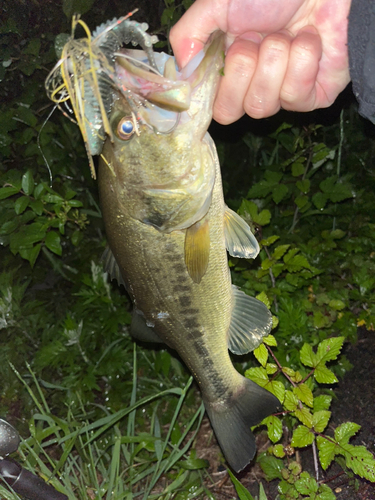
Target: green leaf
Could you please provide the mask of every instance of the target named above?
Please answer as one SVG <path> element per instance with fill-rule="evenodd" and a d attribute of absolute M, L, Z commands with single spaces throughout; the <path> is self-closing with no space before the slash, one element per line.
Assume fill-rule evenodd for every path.
<path fill-rule="evenodd" d="M 288 187 L 284 184 L 280 184 L 275 187 L 274 187 L 272 191 L 272 195 L 273 201 L 277 204 L 279 204 L 282 200 L 288 193 Z"/>
<path fill-rule="evenodd" d="M 31 109 L 27 106 L 19 106 L 16 111 L 15 114 L 16 118 L 23 123 L 31 127 L 35 127 L 36 126 L 38 121 L 35 115 Z M 31 71 L 32 73 L 34 70 L 34 65 L 29 63 Z M 28 73 L 27 72 L 23 70 L 27 68 L 28 67 L 26 66 L 21 70 L 26 74 Z"/>
<path fill-rule="evenodd" d="M 285 262 L 288 271 L 291 272 L 297 272 L 304 268 L 306 269 L 310 269 L 310 267 L 311 267 L 305 256 L 300 255 L 296 255 L 291 259 L 287 262 Z M 284 260 L 285 261 L 285 257 Z"/>
<path fill-rule="evenodd" d="M 255 368 L 251 368 L 245 371 L 245 377 L 248 378 L 253 381 L 259 385 L 263 387 L 269 382 L 269 379 L 266 370 L 262 367 L 259 367 Z"/>
<path fill-rule="evenodd" d="M 307 472 L 302 472 L 299 479 L 295 482 L 295 485 L 296 489 L 300 494 L 305 495 L 312 495 L 318 491 L 318 485 L 315 479 L 310 476 Z M 311 497 L 314 499 L 315 495 Z"/>
<path fill-rule="evenodd" d="M 261 293 L 256 295 L 256 298 L 262 302 L 266 305 L 269 310 L 270 306 L 270 302 L 266 293 L 265 292 L 261 292 Z"/>
<path fill-rule="evenodd" d="M 281 471 L 284 467 L 284 463 L 282 460 L 275 457 L 271 455 L 262 454 L 258 457 L 257 461 L 260 465 L 264 473 L 268 482 L 274 479 L 282 479 Z"/>
<path fill-rule="evenodd" d="M 62 249 L 60 241 L 60 236 L 57 232 L 53 231 L 49 231 L 45 239 L 45 243 L 46 247 L 54 253 L 60 256 L 62 255 Z"/>
<path fill-rule="evenodd" d="M 319 192 L 317 193 L 316 193 L 312 196 L 312 200 L 317 209 L 322 210 L 325 206 L 327 202 L 328 198 L 328 197 L 326 194 Z"/>
<path fill-rule="evenodd" d="M 301 196 L 297 196 L 294 201 L 298 208 L 301 210 L 307 205 L 308 205 L 309 199 L 306 195 L 299 195 Z"/>
<path fill-rule="evenodd" d="M 264 345 L 265 344 L 269 346 L 277 346 L 277 342 L 275 337 L 271 334 L 267 335 L 269 336 L 263 338 Z"/>
<path fill-rule="evenodd" d="M 284 400 L 285 391 L 285 387 L 283 383 L 279 381 L 275 380 L 272 380 L 267 383 L 264 387 L 277 397 L 282 404 Z"/>
<path fill-rule="evenodd" d="M 311 407 L 313 407 L 313 395 L 311 390 L 304 382 L 296 387 L 292 388 L 294 393 L 302 402 Z"/>
<path fill-rule="evenodd" d="M 313 415 L 313 427 L 316 432 L 321 433 L 322 433 L 327 426 L 330 418 L 331 416 L 331 412 L 326 410 L 322 410 L 315 412 Z"/>
<path fill-rule="evenodd" d="M 298 407 L 298 399 L 291 391 L 287 390 L 285 394 L 285 396 L 284 405 L 287 410 L 292 411 L 296 410 Z"/>
<path fill-rule="evenodd" d="M 67 18 L 70 20 L 73 14 L 77 13 L 78 14 L 84 14 L 90 10 L 95 0 L 63 0 L 63 11 Z"/>
<path fill-rule="evenodd" d="M 32 195 L 34 188 L 34 179 L 31 171 L 29 169 L 22 177 L 22 189 L 26 195 Z"/>
<path fill-rule="evenodd" d="M 261 423 L 267 425 L 267 433 L 270 440 L 274 443 L 275 443 L 281 439 L 282 435 L 282 423 L 280 419 L 276 416 L 272 415 L 270 416 L 265 418 Z"/>
<path fill-rule="evenodd" d="M 303 179 L 305 180 L 300 180 L 296 182 L 296 186 L 299 190 L 305 194 L 306 194 L 310 191 L 310 187 L 311 183 L 309 179 Z"/>
<path fill-rule="evenodd" d="M 332 400 L 332 396 L 326 395 L 321 395 L 314 398 L 313 405 L 314 412 L 318 412 L 322 410 L 328 410 L 330 406 Z"/>
<path fill-rule="evenodd" d="M 340 445 L 348 443 L 350 438 L 352 437 L 360 430 L 361 426 L 355 423 L 351 422 L 345 422 L 335 429 L 335 438 L 336 440 Z"/>
<path fill-rule="evenodd" d="M 29 204 L 34 213 L 38 214 L 36 215 L 40 215 L 42 214 L 44 210 L 44 206 L 42 202 L 39 200 L 31 200 Z M 35 190 L 34 193 L 35 195 Z"/>
<path fill-rule="evenodd" d="M 15 187 L 11 186 L 12 187 L 6 187 L 0 188 L 0 200 L 6 199 L 6 198 L 10 197 L 19 192 L 19 189 Z"/>
<path fill-rule="evenodd" d="M 328 485 L 324 484 L 319 485 L 318 496 L 317 498 L 320 500 L 336 500 L 336 496 L 335 494 Z"/>
<path fill-rule="evenodd" d="M 34 222 L 34 223 L 24 226 L 16 233 L 12 233 L 10 237 L 10 248 L 13 254 L 16 254 L 22 248 L 30 248 L 30 247 L 44 239 L 46 232 L 46 228 L 44 224 L 38 222 Z"/>
<path fill-rule="evenodd" d="M 24 212 L 29 204 L 30 200 L 27 196 L 22 196 L 16 200 L 14 207 L 15 213 L 18 215 Z"/>
<path fill-rule="evenodd" d="M 276 364 L 272 363 L 267 363 L 266 368 L 267 373 L 268 375 L 276 373 L 277 369 L 278 371 L 278 366 Z"/>
<path fill-rule="evenodd" d="M 338 299 L 331 299 L 328 305 L 333 309 L 339 311 L 345 308 L 345 304 L 342 300 Z"/>
<path fill-rule="evenodd" d="M 338 381 L 334 373 L 330 370 L 323 364 L 318 364 L 315 369 L 314 374 L 315 379 L 320 383 L 324 383 L 328 384 L 337 383 Z"/>
<path fill-rule="evenodd" d="M 310 429 L 303 425 L 300 425 L 294 430 L 292 439 L 291 444 L 294 447 L 305 447 L 312 444 L 315 438 L 314 434 L 310 431 Z"/>
<path fill-rule="evenodd" d="M 345 459 L 347 467 L 348 467 L 361 477 L 367 479 L 368 481 L 375 482 L 375 460 L 373 455 L 363 446 L 356 446 L 348 444 L 341 445 L 340 453 L 344 454 Z"/>
<path fill-rule="evenodd" d="M 281 237 L 279 236 L 274 235 L 269 237 L 265 239 L 262 239 L 260 242 L 260 244 L 263 246 L 270 246 Z"/>
<path fill-rule="evenodd" d="M 41 244 L 34 245 L 36 246 L 25 248 L 21 248 L 19 251 L 21 257 L 30 262 L 31 267 L 34 267 L 34 265 L 39 254 L 41 249 Z"/>
<path fill-rule="evenodd" d="M 265 367 L 268 359 L 268 353 L 267 349 L 263 343 L 261 345 L 253 351 L 254 354 L 259 363 L 264 367 Z"/>
<path fill-rule="evenodd" d="M 261 226 L 264 226 L 269 224 L 271 219 L 271 212 L 267 209 L 265 209 L 263 210 L 253 218 L 254 223 L 255 223 Z"/>
<path fill-rule="evenodd" d="M 295 416 L 308 428 L 312 428 L 313 422 L 313 417 L 308 408 L 307 408 L 303 406 L 302 408 L 297 408 L 294 412 Z"/>
<path fill-rule="evenodd" d="M 282 458 L 286 455 L 285 454 L 284 448 L 282 444 L 276 444 L 278 445 L 274 445 L 272 449 L 274 456 L 279 457 L 277 458 Z"/>
<path fill-rule="evenodd" d="M 5 222 L 1 227 L 0 231 L 0 235 L 6 235 L 11 233 L 16 229 L 18 228 L 19 222 L 18 218 L 15 218 L 10 221 Z"/>
<path fill-rule="evenodd" d="M 338 355 L 339 355 L 346 337 L 334 337 L 326 339 L 319 343 L 317 351 L 317 358 L 319 363 L 323 362 L 324 364 L 328 361 L 337 359 Z"/>
<path fill-rule="evenodd" d="M 235 488 L 238 496 L 240 500 L 254 500 L 253 496 L 250 493 L 242 484 L 233 474 L 229 469 L 227 469 L 230 477 Z"/>
<path fill-rule="evenodd" d="M 264 488 L 262 483 L 260 483 L 259 486 L 259 500 L 267 500 L 267 497 L 265 493 Z"/>
<path fill-rule="evenodd" d="M 346 232 L 340 229 L 335 229 L 330 232 L 330 237 L 333 239 L 342 239 L 346 234 Z"/>
<path fill-rule="evenodd" d="M 335 450 L 336 446 L 335 442 L 333 442 L 321 436 L 317 436 L 317 445 L 319 452 L 319 459 L 323 470 L 326 470 L 331 463 L 335 455 Z"/>
<path fill-rule="evenodd" d="M 301 349 L 300 352 L 300 357 L 301 363 L 305 365 L 305 366 L 314 367 L 317 363 L 316 356 L 310 344 L 305 343 Z"/>
<path fill-rule="evenodd" d="M 279 260 L 286 252 L 289 249 L 290 245 L 288 244 L 284 245 L 279 245 L 274 251 L 272 255 L 272 259 L 275 260 Z"/>
<path fill-rule="evenodd" d="M 304 174 L 305 168 L 304 164 L 299 162 L 296 162 L 292 164 L 292 176 L 296 177 L 300 176 Z"/>
<path fill-rule="evenodd" d="M 194 458 L 190 456 L 186 459 L 187 460 L 177 462 L 176 464 L 180 467 L 185 470 L 196 470 L 200 469 L 207 468 L 209 465 L 208 461 L 204 459 Z"/>
<path fill-rule="evenodd" d="M 41 183 L 37 185 L 34 190 L 34 198 L 38 200 L 41 196 L 45 189 L 43 183 Z"/>
<path fill-rule="evenodd" d="M 25 54 L 29 54 L 31 55 L 38 56 L 39 54 L 41 43 L 41 42 L 40 38 L 32 38 L 26 47 L 22 52 Z"/>

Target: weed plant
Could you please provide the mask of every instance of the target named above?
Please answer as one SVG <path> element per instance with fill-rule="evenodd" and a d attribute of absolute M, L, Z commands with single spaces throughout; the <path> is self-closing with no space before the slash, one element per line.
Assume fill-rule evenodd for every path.
<path fill-rule="evenodd" d="M 129 335 L 130 303 L 124 291 L 109 283 L 99 260 L 106 246 L 95 183 L 91 179 L 79 129 L 60 114 L 52 114 L 42 87 L 46 74 L 55 63 L 54 41 L 57 34 L 70 30 L 57 5 L 49 14 L 10 9 L 1 30 L 0 101 L 0 259 L 2 270 L 0 277 L 0 415 L 11 420 L 24 437 L 17 458 L 28 469 L 40 475 L 73 500 L 152 498 L 174 499 L 213 498 L 205 460 L 196 455 L 195 440 L 204 412 L 190 377 L 174 353 L 159 347 L 156 351 L 133 343 Z M 373 133 L 358 116 L 354 105 L 346 106 L 329 126 L 311 118 L 301 125 L 299 116 L 286 115 L 284 123 L 270 120 L 268 133 L 252 132 L 253 123 L 248 119 L 236 140 L 217 140 L 227 202 L 248 221 L 260 241 L 261 253 L 255 262 L 230 258 L 233 282 L 250 295 L 256 295 L 270 307 L 274 316 L 274 331 L 252 355 L 234 359 L 237 369 L 275 394 L 283 404 L 284 413 L 266 418 L 259 427 L 270 439 L 268 450 L 256 457 L 267 480 L 279 480 L 279 499 L 335 499 L 333 491 L 321 481 L 321 469 L 328 470 L 333 461 L 358 476 L 374 481 L 375 460 L 365 446 L 352 446 L 349 439 L 359 431 L 359 425 L 349 421 L 332 430 L 330 407 L 337 381 L 351 366 L 341 352 L 344 342 L 355 342 L 358 324 L 372 331 L 375 320 L 375 289 L 374 146 Z M 168 1 L 155 31 L 166 33 L 189 3 Z M 104 12 L 86 1 L 79 4 L 93 19 L 91 27 L 124 12 Z M 317 467 L 313 478 L 296 459 L 296 449 L 310 447 Z M 239 498 L 250 499 L 251 495 L 231 473 Z M 0 496 L 12 500 L 19 497 L 0 484 Z M 70 16 L 73 2 L 64 2 L 65 13 Z M 261 485 L 258 499 L 266 499 Z"/>

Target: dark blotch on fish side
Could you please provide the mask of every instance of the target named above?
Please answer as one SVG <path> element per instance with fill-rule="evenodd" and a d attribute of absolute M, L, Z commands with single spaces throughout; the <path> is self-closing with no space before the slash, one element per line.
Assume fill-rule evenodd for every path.
<path fill-rule="evenodd" d="M 173 289 L 175 293 L 184 292 L 190 292 L 190 287 L 187 285 L 178 284 L 174 286 Z"/>
<path fill-rule="evenodd" d="M 181 295 L 177 297 L 182 308 L 189 308 L 191 305 L 191 297 L 188 295 Z M 182 312 L 185 313 L 185 310 Z"/>
<path fill-rule="evenodd" d="M 192 317 L 190 318 L 185 318 L 183 322 L 184 325 L 186 329 L 190 329 L 192 330 L 197 329 L 199 332 L 200 336 L 204 335 L 198 330 L 200 325 L 199 324 L 197 320 L 197 318 Z M 187 335 L 190 337 L 193 332 L 191 332 Z"/>

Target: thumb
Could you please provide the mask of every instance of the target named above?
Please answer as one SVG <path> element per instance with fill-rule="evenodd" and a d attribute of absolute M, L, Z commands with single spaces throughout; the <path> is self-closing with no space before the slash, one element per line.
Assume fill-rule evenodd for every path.
<path fill-rule="evenodd" d="M 212 0 L 197 0 L 175 25 L 170 32 L 170 42 L 173 49 L 176 60 L 180 68 L 185 66 L 204 46 L 212 32 L 216 31 L 220 27 L 216 19 L 221 17 L 219 12 L 214 12 Z M 223 5 L 227 2 L 221 2 Z"/>

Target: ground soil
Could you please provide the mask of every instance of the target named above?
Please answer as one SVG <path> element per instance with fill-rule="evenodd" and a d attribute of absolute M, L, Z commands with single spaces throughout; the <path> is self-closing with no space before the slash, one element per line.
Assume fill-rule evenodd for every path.
<path fill-rule="evenodd" d="M 359 330 L 358 339 L 356 345 L 346 344 L 344 352 L 354 367 L 339 383 L 335 391 L 336 398 L 332 404 L 332 416 L 330 425 L 334 428 L 344 422 L 351 421 L 361 425 L 361 429 L 350 443 L 357 445 L 362 445 L 375 454 L 375 331 Z M 237 498 L 234 488 L 223 464 L 220 460 L 221 455 L 207 418 L 201 428 L 196 445 L 199 456 L 208 460 L 210 464 L 209 473 L 211 480 L 207 481 L 207 486 L 217 500 L 228 500 Z M 319 470 L 319 478 L 329 485 L 335 493 L 337 500 L 375 500 L 375 484 L 369 482 L 358 477 L 349 477 L 338 464 L 334 463 L 326 472 Z M 259 494 L 259 481 L 263 483 L 268 500 L 277 500 L 277 482 L 266 483 L 259 465 L 254 464 L 249 466 L 237 477 L 249 490 L 254 497 Z M 312 451 L 310 447 L 297 456 L 303 468 L 315 478 L 315 471 Z M 266 449 L 270 445 L 265 436 L 258 437 L 258 450 Z"/>

